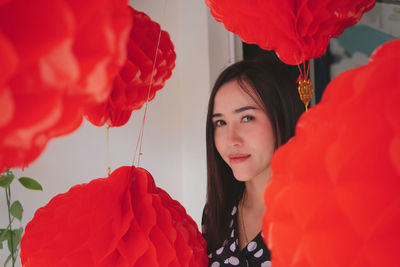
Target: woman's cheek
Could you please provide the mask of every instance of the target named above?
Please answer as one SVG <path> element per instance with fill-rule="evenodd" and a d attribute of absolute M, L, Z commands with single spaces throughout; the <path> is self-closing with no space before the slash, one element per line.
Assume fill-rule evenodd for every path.
<path fill-rule="evenodd" d="M 214 136 L 214 140 L 215 146 L 218 152 L 221 156 L 221 157 L 223 156 L 222 151 L 221 137 L 221 133 L 220 129 L 215 129 Z"/>
<path fill-rule="evenodd" d="M 228 158 L 226 157 L 226 153 L 224 153 L 226 141 L 226 137 L 224 134 L 224 133 L 223 129 L 218 129 L 218 131 L 216 130 L 214 135 L 214 139 L 215 145 L 217 151 L 221 157 L 225 162 L 227 164 L 228 164 L 230 167 Z"/>

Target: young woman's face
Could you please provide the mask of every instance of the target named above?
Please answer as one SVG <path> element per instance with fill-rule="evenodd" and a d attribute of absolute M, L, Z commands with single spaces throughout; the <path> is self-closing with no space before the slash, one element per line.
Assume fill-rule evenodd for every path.
<path fill-rule="evenodd" d="M 216 148 L 223 159 L 231 168 L 236 179 L 245 182 L 254 179 L 267 179 L 270 175 L 270 161 L 274 151 L 275 143 L 273 131 L 270 120 L 262 108 L 240 87 L 238 82 L 235 80 L 222 85 L 215 96 L 212 120 L 215 128 L 214 137 Z M 245 84 L 251 93 L 255 94 L 252 88 L 246 82 Z"/>

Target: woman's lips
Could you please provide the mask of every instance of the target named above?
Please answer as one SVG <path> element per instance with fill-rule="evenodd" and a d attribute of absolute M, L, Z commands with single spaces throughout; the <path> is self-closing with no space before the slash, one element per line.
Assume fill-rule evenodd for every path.
<path fill-rule="evenodd" d="M 227 157 L 229 157 L 229 160 L 231 164 L 241 163 L 242 162 L 248 159 L 251 156 L 248 154 L 231 154 Z"/>

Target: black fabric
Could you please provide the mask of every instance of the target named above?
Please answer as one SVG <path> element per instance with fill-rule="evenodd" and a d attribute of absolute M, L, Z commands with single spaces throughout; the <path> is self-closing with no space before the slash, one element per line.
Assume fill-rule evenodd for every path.
<path fill-rule="evenodd" d="M 234 206 L 231 213 L 231 219 L 229 227 L 230 229 L 230 235 L 224 242 L 222 247 L 213 252 L 208 255 L 209 259 L 209 266 L 213 267 L 226 266 L 233 266 L 248 267 L 246 266 L 255 267 L 271 267 L 270 256 L 270 252 L 263 240 L 261 231 L 241 252 L 238 245 L 238 234 L 237 219 L 238 211 L 237 206 Z"/>

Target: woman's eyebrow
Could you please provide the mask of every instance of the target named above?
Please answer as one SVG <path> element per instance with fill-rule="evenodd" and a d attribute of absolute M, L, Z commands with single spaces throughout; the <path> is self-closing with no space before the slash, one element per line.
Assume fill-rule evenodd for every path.
<path fill-rule="evenodd" d="M 242 107 L 235 110 L 234 113 L 240 113 L 247 110 L 254 110 L 259 108 L 252 106 L 244 106 L 246 107 Z"/>
<path fill-rule="evenodd" d="M 213 118 L 218 117 L 222 117 L 222 114 L 220 113 L 215 113 L 210 117 Z"/>
<path fill-rule="evenodd" d="M 234 112 L 235 114 L 243 112 L 247 110 L 255 110 L 259 108 L 252 106 L 245 106 L 234 110 L 233 114 Z M 213 118 L 218 117 L 222 117 L 222 114 L 220 113 L 215 113 L 210 117 Z"/>

